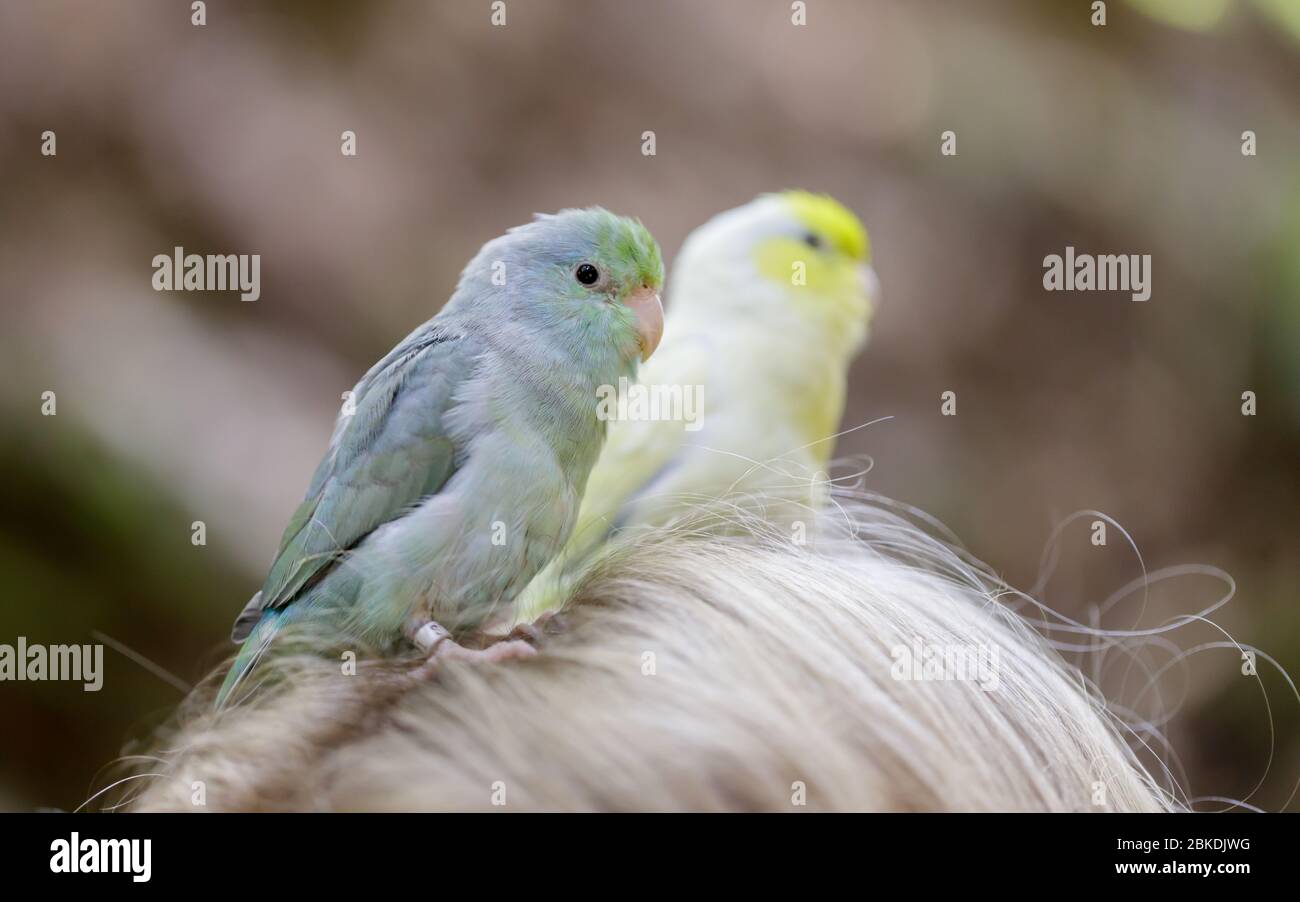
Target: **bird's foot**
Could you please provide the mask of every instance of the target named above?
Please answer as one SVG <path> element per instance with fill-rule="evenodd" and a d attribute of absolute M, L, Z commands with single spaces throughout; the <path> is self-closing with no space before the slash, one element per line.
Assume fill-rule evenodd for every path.
<path fill-rule="evenodd" d="M 478 664 L 503 662 L 509 660 L 534 656 L 538 651 L 528 642 L 516 639 L 502 639 L 480 649 L 468 648 L 454 641 L 448 631 L 439 624 L 426 618 L 412 618 L 403 629 L 403 633 L 413 644 L 427 655 L 427 659 L 417 670 L 422 675 L 433 675 L 441 662 L 457 660 Z"/>
<path fill-rule="evenodd" d="M 532 622 L 516 624 L 506 638 L 510 640 L 523 640 L 535 646 L 543 640 L 546 634 L 561 632 L 567 627 L 566 619 L 554 610 L 549 610 L 540 614 Z"/>

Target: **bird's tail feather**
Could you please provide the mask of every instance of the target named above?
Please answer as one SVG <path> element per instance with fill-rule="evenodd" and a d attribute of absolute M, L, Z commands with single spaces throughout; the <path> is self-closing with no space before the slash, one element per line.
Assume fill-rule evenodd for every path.
<path fill-rule="evenodd" d="M 217 694 L 214 705 L 217 711 L 223 709 L 243 680 L 252 670 L 270 645 L 280 626 L 281 612 L 267 612 L 253 629 L 236 656 Z"/>
<path fill-rule="evenodd" d="M 244 642 L 259 622 L 260 623 L 265 612 L 265 607 L 262 603 L 263 593 L 259 590 L 250 600 L 237 618 L 232 630 L 232 642 Z"/>

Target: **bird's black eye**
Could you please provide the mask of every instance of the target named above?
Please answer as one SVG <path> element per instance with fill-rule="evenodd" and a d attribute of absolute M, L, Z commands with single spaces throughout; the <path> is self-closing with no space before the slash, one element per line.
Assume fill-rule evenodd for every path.
<path fill-rule="evenodd" d="M 595 284 L 598 280 L 600 276 L 599 271 L 595 266 L 589 263 L 582 263 L 575 269 L 575 277 L 580 284 L 588 286 Z"/>
<path fill-rule="evenodd" d="M 805 234 L 803 238 L 804 243 L 814 249 L 820 249 L 822 245 L 822 240 L 817 234 L 809 232 Z"/>

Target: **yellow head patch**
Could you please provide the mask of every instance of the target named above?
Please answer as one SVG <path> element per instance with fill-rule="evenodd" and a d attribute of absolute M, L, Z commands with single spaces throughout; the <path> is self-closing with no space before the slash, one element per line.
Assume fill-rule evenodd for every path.
<path fill-rule="evenodd" d="M 766 198 L 780 202 L 789 218 L 797 225 L 796 234 L 778 234 L 760 241 L 754 250 L 757 267 L 763 277 L 801 291 L 806 290 L 842 308 L 841 315 L 860 317 L 869 313 L 863 293 L 861 270 L 869 262 L 870 250 L 866 230 L 855 215 L 831 197 L 800 191 L 786 191 Z"/>
<path fill-rule="evenodd" d="M 797 219 L 813 234 L 821 237 L 850 259 L 868 263 L 870 256 L 870 247 L 867 233 L 859 219 L 849 210 L 829 196 L 800 191 L 787 191 L 777 195 L 783 199 Z"/>

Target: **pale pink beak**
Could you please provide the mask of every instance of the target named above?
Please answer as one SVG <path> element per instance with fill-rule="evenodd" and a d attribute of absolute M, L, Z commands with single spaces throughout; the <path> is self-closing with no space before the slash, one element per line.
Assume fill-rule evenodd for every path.
<path fill-rule="evenodd" d="M 658 294 L 653 288 L 643 287 L 623 298 L 622 303 L 633 313 L 641 351 L 641 362 L 648 360 L 658 345 L 662 336 L 664 324 L 663 308 Z"/>

